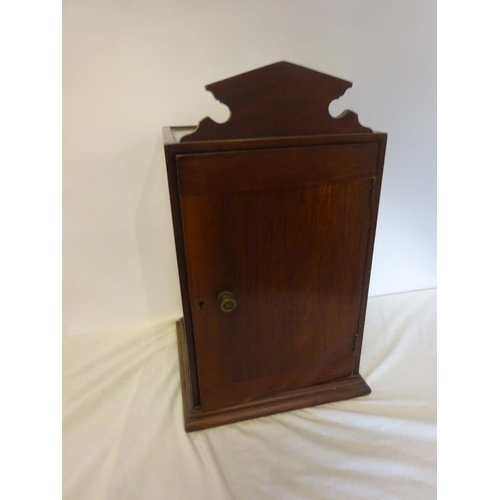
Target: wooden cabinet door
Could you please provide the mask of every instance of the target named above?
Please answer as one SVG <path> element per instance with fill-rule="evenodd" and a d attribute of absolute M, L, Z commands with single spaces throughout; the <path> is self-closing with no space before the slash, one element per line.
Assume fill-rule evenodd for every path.
<path fill-rule="evenodd" d="M 176 157 L 194 341 L 201 408 L 208 411 L 243 403 L 254 399 L 349 376 L 353 373 L 355 339 L 360 327 L 359 322 L 365 278 L 369 238 L 371 203 L 378 149 L 377 142 L 181 154 Z M 222 312 L 217 296 L 224 291 L 232 292 L 237 305 L 232 312 Z"/>

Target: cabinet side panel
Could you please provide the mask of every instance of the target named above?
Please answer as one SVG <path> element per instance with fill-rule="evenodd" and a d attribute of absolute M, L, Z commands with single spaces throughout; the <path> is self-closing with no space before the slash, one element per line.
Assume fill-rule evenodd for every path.
<path fill-rule="evenodd" d="M 188 276 L 184 240 L 182 216 L 178 180 L 176 158 L 175 154 L 169 146 L 165 144 L 165 151 L 169 192 L 175 241 L 177 262 L 178 267 L 184 318 L 183 319 L 183 328 L 180 334 L 185 336 L 187 353 L 190 371 L 190 385 L 192 392 L 192 405 L 197 407 L 200 403 L 199 385 L 195 346 L 194 341 L 192 317 L 190 308 Z"/>
<path fill-rule="evenodd" d="M 374 178 L 374 182 L 371 205 L 370 224 L 365 262 L 365 270 L 361 303 L 359 315 L 357 342 L 352 372 L 354 375 L 359 373 L 360 358 L 363 338 L 369 287 L 372 262 L 378 213 L 384 165 L 387 138 L 387 134 L 377 134 L 378 150 L 377 157 L 376 174 Z"/>

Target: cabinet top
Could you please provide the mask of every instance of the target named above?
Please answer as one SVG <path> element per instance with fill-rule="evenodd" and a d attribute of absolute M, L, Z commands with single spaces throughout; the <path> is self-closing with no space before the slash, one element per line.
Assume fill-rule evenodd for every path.
<path fill-rule="evenodd" d="M 230 118 L 225 122 L 220 124 L 207 117 L 201 120 L 197 128 L 193 133 L 182 137 L 181 142 L 290 136 L 357 133 L 371 133 L 372 130 L 359 124 L 357 114 L 349 110 L 334 118 L 328 112 L 329 103 L 341 96 L 352 86 L 351 82 L 294 64 L 282 61 L 241 74 L 206 86 L 205 88 L 213 94 L 215 98 L 229 107 L 231 112 Z"/>

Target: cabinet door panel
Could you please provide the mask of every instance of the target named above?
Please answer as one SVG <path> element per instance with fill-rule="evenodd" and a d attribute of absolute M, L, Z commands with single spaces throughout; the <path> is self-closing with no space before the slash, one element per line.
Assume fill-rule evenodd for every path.
<path fill-rule="evenodd" d="M 211 410 L 351 375 L 353 364 L 353 340 L 357 332 L 368 242 L 372 180 L 377 148 L 373 143 L 369 158 L 365 147 L 360 150 L 360 167 L 351 178 L 333 160 L 325 167 L 312 148 L 302 148 L 303 158 L 309 158 L 313 171 L 306 172 L 308 182 L 286 182 L 287 178 L 300 178 L 308 165 L 300 161 L 291 165 L 288 154 L 276 155 L 270 167 L 265 151 L 233 153 L 227 165 L 223 158 L 208 154 L 187 155 L 178 163 L 184 236 L 188 267 L 189 293 L 202 409 Z M 187 189 L 197 183 L 193 179 L 203 169 L 207 174 L 216 159 L 216 169 L 230 171 L 232 180 L 212 178 L 214 190 Z M 221 291 L 231 291 L 237 303 L 236 309 L 228 313 L 222 312 L 217 298 Z M 283 169 L 292 172 L 280 185 Z M 245 175 L 253 181 L 245 184 Z M 351 147 L 350 157 L 356 156 Z"/>

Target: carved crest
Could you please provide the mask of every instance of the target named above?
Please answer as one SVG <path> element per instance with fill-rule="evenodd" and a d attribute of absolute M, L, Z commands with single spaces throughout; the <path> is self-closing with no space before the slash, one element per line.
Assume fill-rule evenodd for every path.
<path fill-rule="evenodd" d="M 205 87 L 215 98 L 229 107 L 231 111 L 230 119 L 220 124 L 207 117 L 201 120 L 195 132 L 182 138 L 181 142 L 269 137 L 356 133 L 370 133 L 372 130 L 359 124 L 357 113 L 347 110 L 334 119 L 328 111 L 329 104 L 343 95 L 353 83 L 287 62 L 279 62 L 211 84 Z"/>

